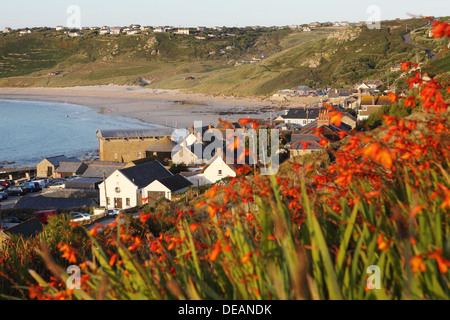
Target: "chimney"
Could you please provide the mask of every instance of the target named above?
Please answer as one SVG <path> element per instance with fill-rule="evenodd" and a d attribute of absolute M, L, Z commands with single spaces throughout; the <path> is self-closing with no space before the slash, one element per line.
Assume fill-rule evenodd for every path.
<path fill-rule="evenodd" d="M 210 123 L 208 127 L 210 131 L 212 128 L 212 123 Z"/>
<path fill-rule="evenodd" d="M 326 125 L 330 125 L 330 118 L 328 112 L 328 110 L 321 110 L 320 112 L 319 110 L 319 115 L 317 121 L 317 128 L 319 128 L 322 126 Z"/>
<path fill-rule="evenodd" d="M 190 132 L 192 134 L 194 134 L 194 127 L 195 126 L 191 125 Z"/>
<path fill-rule="evenodd" d="M 222 148 L 217 148 L 216 150 L 216 154 L 220 157 L 222 157 Z"/>

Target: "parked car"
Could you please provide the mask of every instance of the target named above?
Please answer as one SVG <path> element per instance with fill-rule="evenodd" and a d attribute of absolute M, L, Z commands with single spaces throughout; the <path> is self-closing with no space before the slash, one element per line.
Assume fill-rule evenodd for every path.
<path fill-rule="evenodd" d="M 6 200 L 8 197 L 9 196 L 7 192 L 3 191 L 0 191 L 0 200 Z"/>
<path fill-rule="evenodd" d="M 39 183 L 35 182 L 28 182 L 23 184 L 26 189 L 30 191 L 27 192 L 37 192 L 42 190 L 42 189 Z"/>
<path fill-rule="evenodd" d="M 41 179 L 33 181 L 39 184 L 41 188 L 47 188 L 49 185 L 50 180 L 48 179 Z"/>
<path fill-rule="evenodd" d="M 41 210 L 43 211 L 38 211 L 34 213 L 36 217 L 37 217 L 40 222 L 45 224 L 48 223 L 48 217 L 51 216 L 58 215 L 58 211 L 56 210 Z"/>
<path fill-rule="evenodd" d="M 23 221 L 18 218 L 14 216 L 8 216 L 10 217 L 6 217 L 2 218 L 2 221 L 5 223 L 18 223 L 16 224 L 23 223 L 21 222 Z"/>
<path fill-rule="evenodd" d="M 5 190 L 5 192 L 7 192 L 9 196 L 21 196 L 25 195 L 26 191 L 21 187 L 19 186 L 12 186 Z"/>
<path fill-rule="evenodd" d="M 109 209 L 107 215 L 109 217 L 114 217 L 114 218 L 118 216 L 122 213 L 121 210 L 117 209 Z"/>
<path fill-rule="evenodd" d="M 21 187 L 23 189 L 24 193 L 29 193 L 34 192 L 34 186 L 28 185 L 28 183 L 23 183 L 18 186 L 19 187 Z"/>
<path fill-rule="evenodd" d="M 65 182 L 63 181 L 56 181 L 51 184 L 50 184 L 48 188 L 51 189 L 61 189 L 65 188 Z"/>
<path fill-rule="evenodd" d="M 68 180 L 76 179 L 80 177 L 80 175 L 73 175 L 68 177 L 65 179 Z"/>
<path fill-rule="evenodd" d="M 1 220 L 1 224 L 0 227 L 4 229 L 7 229 L 17 225 L 21 223 L 22 223 L 22 221 L 16 217 L 12 216 L 8 217 L 6 217 Z"/>
<path fill-rule="evenodd" d="M 90 215 L 86 216 L 87 214 L 82 213 L 78 212 L 71 212 L 70 215 L 72 216 L 72 220 L 76 222 L 89 221 L 90 221 L 91 218 Z"/>
<path fill-rule="evenodd" d="M 1 180 L 0 181 L 0 186 L 3 186 L 7 188 L 11 186 L 15 186 L 13 185 L 15 184 L 13 180 L 7 179 L 3 179 Z"/>
<path fill-rule="evenodd" d="M 57 184 L 63 183 L 67 180 L 63 178 L 52 178 L 54 179 L 50 179 L 48 182 L 48 184 L 49 186 Z"/>

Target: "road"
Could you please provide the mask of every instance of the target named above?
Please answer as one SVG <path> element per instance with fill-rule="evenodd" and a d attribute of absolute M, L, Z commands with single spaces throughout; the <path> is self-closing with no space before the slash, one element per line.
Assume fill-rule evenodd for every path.
<path fill-rule="evenodd" d="M 411 41 L 411 31 L 405 35 L 403 37 L 404 42 L 410 45 L 420 49 L 425 50 L 429 60 L 436 60 L 435 51 L 431 50 L 428 49 L 422 46 L 416 44 Z M 431 21 L 427 21 L 427 24 L 420 28 L 426 28 L 431 26 Z"/>

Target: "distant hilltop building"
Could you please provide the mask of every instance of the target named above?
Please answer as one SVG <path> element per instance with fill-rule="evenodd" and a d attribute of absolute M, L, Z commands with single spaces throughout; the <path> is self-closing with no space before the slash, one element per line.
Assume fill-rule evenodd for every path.
<path fill-rule="evenodd" d="M 110 28 L 108 26 L 104 26 L 100 29 L 99 34 L 103 35 L 101 34 L 110 34 Z"/>
<path fill-rule="evenodd" d="M 155 27 L 154 30 L 155 33 L 159 33 L 166 32 L 166 28 L 162 27 Z"/>
<path fill-rule="evenodd" d="M 22 29 L 19 33 L 21 34 L 19 35 L 31 34 L 32 32 L 33 31 L 27 28 L 23 30 Z"/>
<path fill-rule="evenodd" d="M 4 28 L 2 32 L 5 33 L 9 33 L 13 30 L 11 28 L 7 27 L 5 29 Z"/>
<path fill-rule="evenodd" d="M 62 26 L 56 26 L 56 31 L 60 31 L 64 30 L 64 27 Z"/>
<path fill-rule="evenodd" d="M 110 33 L 116 35 L 117 35 L 121 34 L 123 29 L 121 28 L 123 27 L 113 27 L 111 28 L 110 29 Z"/>
<path fill-rule="evenodd" d="M 189 35 L 190 33 L 190 29 L 188 28 L 180 28 L 174 33 L 182 35 Z"/>

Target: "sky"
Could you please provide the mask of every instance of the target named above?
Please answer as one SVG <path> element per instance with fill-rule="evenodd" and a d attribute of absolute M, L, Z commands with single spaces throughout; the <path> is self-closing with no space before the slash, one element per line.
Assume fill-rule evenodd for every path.
<path fill-rule="evenodd" d="M 28 27 L 54 27 L 58 25 L 68 26 L 79 22 L 81 26 L 127 26 L 133 24 L 156 26 L 192 27 L 201 26 L 211 27 L 218 26 L 240 27 L 245 26 L 272 26 L 297 25 L 316 21 L 323 22 L 347 21 L 352 22 L 372 20 L 376 21 L 381 20 L 404 19 L 409 18 L 410 14 L 417 15 L 450 16 L 450 0 L 444 0 L 303 0 L 156 0 L 27 0 L 15 1 L 1 0 L 0 9 L 0 30 L 7 26 L 14 29 Z"/>

